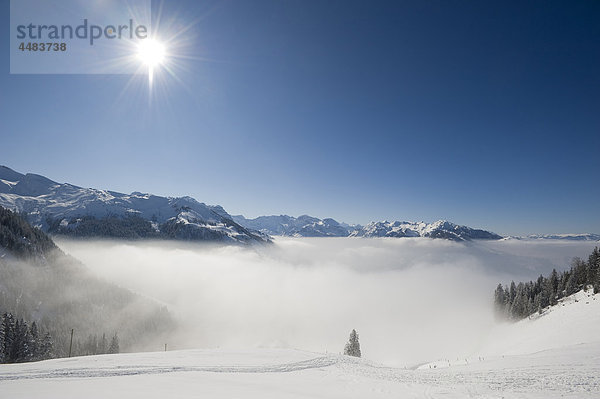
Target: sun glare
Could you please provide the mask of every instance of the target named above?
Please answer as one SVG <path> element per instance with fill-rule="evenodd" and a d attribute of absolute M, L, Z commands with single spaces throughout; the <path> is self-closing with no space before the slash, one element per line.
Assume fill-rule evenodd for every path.
<path fill-rule="evenodd" d="M 163 44 L 153 39 L 143 39 L 140 43 L 138 47 L 138 56 L 141 61 L 146 65 L 151 68 L 155 67 L 159 65 L 164 61 L 165 55 L 165 48 Z"/>
<path fill-rule="evenodd" d="M 141 41 L 138 47 L 137 57 L 148 67 L 149 86 L 152 87 L 154 73 L 154 69 L 162 64 L 163 64 L 166 54 L 165 47 L 162 43 L 154 39 L 149 38 Z"/>

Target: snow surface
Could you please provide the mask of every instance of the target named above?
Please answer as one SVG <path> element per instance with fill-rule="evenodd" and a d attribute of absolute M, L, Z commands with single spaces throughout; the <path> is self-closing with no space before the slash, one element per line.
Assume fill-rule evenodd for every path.
<path fill-rule="evenodd" d="M 482 346 L 480 352 L 460 359 L 442 359 L 411 369 L 386 367 L 369 361 L 340 355 L 309 352 L 292 349 L 256 349 L 235 351 L 219 349 L 107 355 L 52 360 L 35 363 L 4 365 L 0 369 L 0 398 L 122 398 L 139 397 L 148 399 L 161 398 L 468 398 L 600 398 L 600 296 L 582 291 L 536 317 L 516 323 L 502 325 Z"/>

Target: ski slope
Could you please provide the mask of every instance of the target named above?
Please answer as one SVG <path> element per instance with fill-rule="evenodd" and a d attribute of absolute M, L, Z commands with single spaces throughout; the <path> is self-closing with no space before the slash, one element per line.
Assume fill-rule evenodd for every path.
<path fill-rule="evenodd" d="M 36 363 L 3 366 L 0 375 L 0 397 L 11 398 L 151 398 L 391 398 L 406 397 L 423 398 L 440 397 L 451 398 L 474 397 L 488 398 L 513 397 L 542 398 L 554 397 L 597 398 L 600 393 L 599 344 L 585 344 L 526 355 L 498 357 L 462 366 L 454 366 L 443 369 L 400 369 L 379 366 L 362 359 L 355 359 L 339 355 L 321 354 L 291 350 L 260 349 L 249 351 L 197 350 L 100 356 L 53 360 Z"/>
<path fill-rule="evenodd" d="M 225 398 L 521 398 L 600 398 L 600 296 L 581 291 L 540 316 L 512 324 L 501 325 L 483 342 L 479 352 L 452 359 L 438 359 L 429 363 L 409 368 L 386 367 L 369 361 L 335 354 L 325 354 L 289 349 L 267 349 L 231 350 L 219 349 L 107 355 L 51 360 L 35 363 L 2 365 L 0 369 L 0 398 L 74 398 Z"/>

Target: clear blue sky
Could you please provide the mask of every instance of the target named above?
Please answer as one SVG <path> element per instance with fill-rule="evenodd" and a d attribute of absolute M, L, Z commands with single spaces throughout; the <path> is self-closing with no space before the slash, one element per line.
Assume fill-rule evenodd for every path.
<path fill-rule="evenodd" d="M 308 214 L 362 224 L 375 219 L 433 221 L 441 218 L 506 234 L 600 231 L 600 1 L 401 1 L 295 0 L 206 2 L 165 0 L 161 20 L 171 29 L 192 26 L 179 40 L 177 78 L 167 78 L 149 101 L 144 79 L 113 75 L 9 75 L 9 0 L 0 0 L 3 33 L 0 43 L 0 163 L 22 172 L 40 173 L 58 181 L 125 192 L 140 191 L 172 196 L 190 195 L 206 203 L 223 205 L 228 212 L 252 217 L 264 214 Z"/>

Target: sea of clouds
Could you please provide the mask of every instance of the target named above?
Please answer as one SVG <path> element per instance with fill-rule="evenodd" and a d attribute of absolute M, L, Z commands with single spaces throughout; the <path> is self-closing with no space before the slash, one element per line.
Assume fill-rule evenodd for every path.
<path fill-rule="evenodd" d="M 253 248 L 150 241 L 130 242 L 57 240 L 62 249 L 80 260 L 96 275 L 166 305 L 178 321 L 177 333 L 168 339 L 169 349 L 210 348 L 287 347 L 320 352 L 341 352 L 352 328 L 358 330 L 364 357 L 391 365 L 409 367 L 439 358 L 474 355 L 496 325 L 492 309 L 493 291 L 498 283 L 534 279 L 541 273 L 546 274 L 554 268 L 567 269 L 573 256 L 587 257 L 595 244 L 587 242 L 545 241 L 521 241 L 517 240 L 461 243 L 423 238 L 407 239 L 317 238 L 277 238 L 272 246 Z"/>

